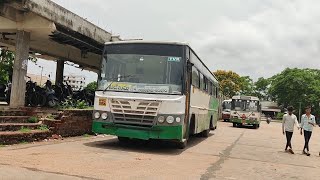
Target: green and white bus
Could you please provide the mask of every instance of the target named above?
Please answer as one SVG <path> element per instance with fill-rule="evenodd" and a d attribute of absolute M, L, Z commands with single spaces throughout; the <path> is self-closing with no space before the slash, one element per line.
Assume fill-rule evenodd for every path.
<path fill-rule="evenodd" d="M 244 96 L 240 95 L 242 96 L 234 96 L 232 97 L 231 108 L 231 117 L 230 121 L 233 123 L 233 127 L 243 126 L 248 125 L 252 126 L 256 129 L 260 127 L 261 117 L 261 106 L 259 98 L 252 96 Z"/>
<path fill-rule="evenodd" d="M 216 129 L 217 125 L 219 104 L 218 99 L 219 92 L 217 79 L 189 46 L 183 43 L 150 42 L 140 41 L 119 41 L 105 44 L 99 79 L 98 88 L 95 94 L 94 110 L 93 117 L 93 132 L 118 136 L 119 141 L 126 141 L 130 139 L 140 139 L 144 140 L 155 139 L 175 141 L 180 148 L 184 148 L 190 135 L 201 133 L 203 136 L 208 137 L 210 130 Z"/>

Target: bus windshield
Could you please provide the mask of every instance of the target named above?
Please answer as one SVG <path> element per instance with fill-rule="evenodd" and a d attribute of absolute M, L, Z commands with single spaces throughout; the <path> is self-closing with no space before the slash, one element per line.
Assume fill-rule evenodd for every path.
<path fill-rule="evenodd" d="M 231 102 L 229 101 L 224 101 L 222 105 L 223 110 L 231 110 Z"/>
<path fill-rule="evenodd" d="M 232 102 L 232 110 L 239 111 L 253 111 L 257 112 L 258 110 L 259 105 L 259 101 L 249 100 L 233 99 Z"/>
<path fill-rule="evenodd" d="M 158 46 L 149 44 L 126 44 L 120 45 L 113 45 L 110 47 L 107 46 L 103 58 L 102 66 L 98 90 L 134 92 L 143 93 L 177 94 L 182 94 L 183 71 L 184 63 L 181 51 L 182 47 L 176 48 L 172 48 L 178 50 L 175 52 L 165 50 L 169 47 Z"/>

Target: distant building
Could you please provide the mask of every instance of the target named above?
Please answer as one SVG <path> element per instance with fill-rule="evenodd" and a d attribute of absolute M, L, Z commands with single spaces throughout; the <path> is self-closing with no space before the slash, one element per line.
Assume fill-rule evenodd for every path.
<path fill-rule="evenodd" d="M 281 109 L 276 102 L 268 101 L 261 101 L 261 109 L 263 114 L 268 115 L 272 117 L 275 117 L 277 113 L 281 112 Z"/>
<path fill-rule="evenodd" d="M 31 81 L 36 82 L 36 84 L 40 86 L 44 86 L 44 85 L 49 78 L 46 76 L 42 76 L 42 79 L 40 75 L 37 75 L 28 73 L 27 76 L 31 78 Z M 29 80 L 30 79 L 26 80 L 29 81 Z"/>
<path fill-rule="evenodd" d="M 79 75 L 75 75 L 71 74 L 69 75 L 65 75 L 64 78 L 64 83 L 66 83 L 66 82 L 71 86 L 73 90 L 79 90 L 80 88 L 84 88 L 86 84 L 86 80 L 85 76 Z"/>

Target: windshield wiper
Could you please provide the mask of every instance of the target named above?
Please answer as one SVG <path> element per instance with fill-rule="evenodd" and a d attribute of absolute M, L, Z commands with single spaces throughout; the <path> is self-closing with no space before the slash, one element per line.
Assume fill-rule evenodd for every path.
<path fill-rule="evenodd" d="M 109 81 L 112 81 L 103 91 L 104 94 L 110 87 L 113 83 L 115 83 L 114 79 L 115 80 L 118 80 L 120 78 L 124 78 L 135 77 L 135 75 L 128 75 L 124 76 L 119 76 L 116 78 L 109 79 Z"/>

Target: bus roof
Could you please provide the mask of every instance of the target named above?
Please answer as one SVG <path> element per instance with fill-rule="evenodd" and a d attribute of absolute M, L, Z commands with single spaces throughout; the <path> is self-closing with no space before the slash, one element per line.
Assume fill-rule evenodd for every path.
<path fill-rule="evenodd" d="M 137 40 L 134 40 L 130 41 L 120 41 L 110 42 L 106 42 L 105 45 L 118 44 L 167 44 L 174 45 L 189 46 L 189 44 L 187 43 L 182 42 L 178 42 L 162 41 L 151 41 Z"/>
<path fill-rule="evenodd" d="M 236 99 L 251 100 L 260 101 L 258 97 L 251 96 L 247 96 L 239 95 L 241 96 L 237 95 L 239 96 L 233 96 L 232 99 Z"/>

